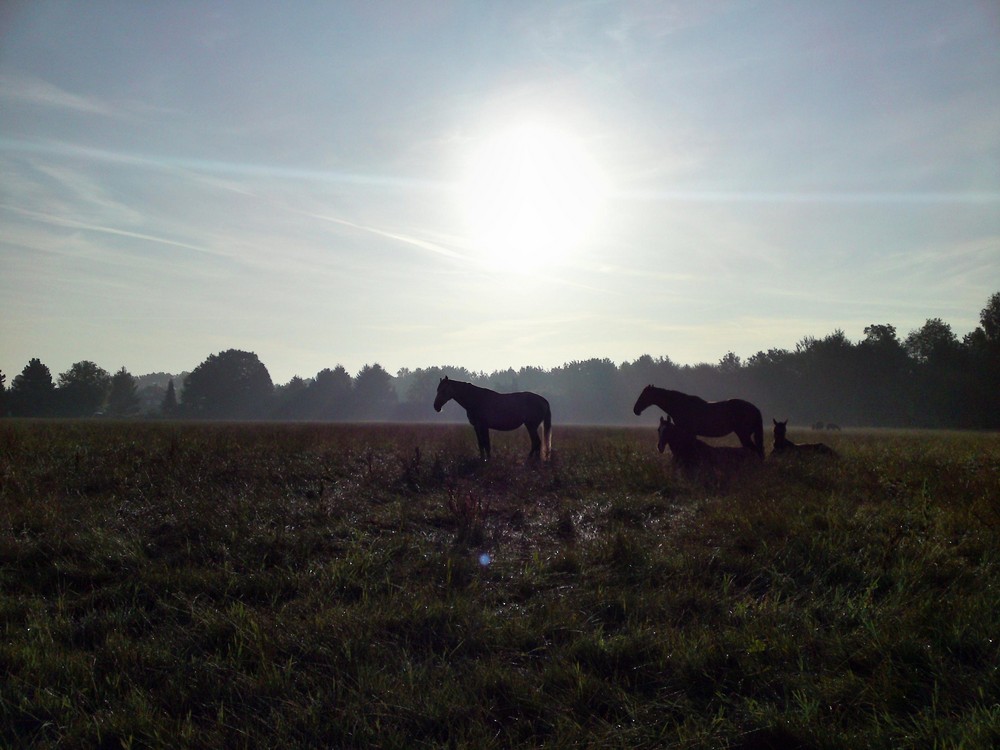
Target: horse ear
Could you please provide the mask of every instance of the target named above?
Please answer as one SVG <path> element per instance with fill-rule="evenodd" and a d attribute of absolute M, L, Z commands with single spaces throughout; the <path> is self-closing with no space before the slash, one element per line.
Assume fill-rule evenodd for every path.
<path fill-rule="evenodd" d="M 772 421 L 774 425 L 775 426 L 777 426 L 779 424 L 777 420 L 773 418 L 772 417 Z"/>

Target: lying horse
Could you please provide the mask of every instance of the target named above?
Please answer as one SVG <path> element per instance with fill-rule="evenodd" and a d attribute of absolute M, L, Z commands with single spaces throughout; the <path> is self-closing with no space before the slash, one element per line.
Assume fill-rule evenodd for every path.
<path fill-rule="evenodd" d="M 641 393 L 633 408 L 634 414 L 639 415 L 650 405 L 656 405 L 669 415 L 680 429 L 695 436 L 720 437 L 734 431 L 744 447 L 756 452 L 760 459 L 764 457 L 762 417 L 758 408 L 748 401 L 735 399 L 713 402 L 707 402 L 699 397 L 672 390 L 663 389 L 648 385 Z"/>
<path fill-rule="evenodd" d="M 548 401 L 540 395 L 531 392 L 501 393 L 465 382 L 452 380 L 445 376 L 439 383 L 434 404 L 435 411 L 440 412 L 445 403 L 453 399 L 466 410 L 468 419 L 475 431 L 482 460 L 490 458 L 490 429 L 509 431 L 525 425 L 532 443 L 529 457 L 549 457 L 551 453 L 551 413 Z M 544 432 L 544 456 L 542 450 L 543 445 L 537 430 L 541 424 Z"/>
<path fill-rule="evenodd" d="M 752 447 L 712 446 L 700 440 L 693 434 L 681 428 L 674 421 L 660 417 L 658 431 L 658 449 L 661 454 L 668 444 L 677 462 L 686 468 L 691 469 L 701 466 L 710 466 L 716 468 L 735 468 L 747 462 L 759 462 L 759 457 Z"/>
<path fill-rule="evenodd" d="M 774 427 L 774 437 L 773 454 L 814 453 L 832 456 L 836 456 L 836 452 L 828 446 L 822 443 L 797 444 L 789 440 L 786 436 L 787 425 L 788 419 L 782 422 L 772 419 Z"/>

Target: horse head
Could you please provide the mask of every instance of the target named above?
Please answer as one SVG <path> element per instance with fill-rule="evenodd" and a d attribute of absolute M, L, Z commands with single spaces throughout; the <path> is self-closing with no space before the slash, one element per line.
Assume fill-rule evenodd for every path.
<path fill-rule="evenodd" d="M 446 375 L 440 381 L 438 386 L 435 400 L 433 405 L 436 412 L 440 412 L 445 403 L 452 398 L 451 387 L 451 383 Z"/>
<path fill-rule="evenodd" d="M 785 439 L 788 420 L 780 422 L 773 418 L 772 419 L 774 427 L 774 436 L 775 442 L 779 442 L 779 443 Z"/>
<path fill-rule="evenodd" d="M 666 419 L 660 417 L 658 429 L 658 452 L 663 453 L 668 442 L 676 433 L 675 428 L 676 426 L 670 417 Z"/>
<path fill-rule="evenodd" d="M 634 405 L 633 411 L 636 416 L 640 415 L 644 409 L 648 407 L 652 402 L 654 391 L 654 385 L 647 385 L 643 390 Z"/>

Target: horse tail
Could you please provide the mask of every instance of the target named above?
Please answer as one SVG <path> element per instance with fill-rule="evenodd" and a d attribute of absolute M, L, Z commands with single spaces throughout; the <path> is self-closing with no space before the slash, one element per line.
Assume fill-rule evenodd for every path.
<path fill-rule="evenodd" d="M 551 427 L 552 423 L 550 406 L 546 403 L 543 421 L 543 457 L 546 461 L 551 459 L 552 442 Z"/>

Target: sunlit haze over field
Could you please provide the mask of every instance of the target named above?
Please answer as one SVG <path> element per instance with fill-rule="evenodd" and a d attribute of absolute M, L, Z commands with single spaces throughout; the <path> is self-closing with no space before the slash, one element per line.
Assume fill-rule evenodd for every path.
<path fill-rule="evenodd" d="M 950 324 L 959 338 L 976 327 L 984 303 L 1000 286 L 1000 4 L 986 0 L 943 2 L 320 2 L 72 3 L 31 0 L 0 5 L 0 368 L 9 382 L 35 356 L 57 375 L 82 359 L 137 374 L 191 370 L 211 354 L 232 348 L 255 352 L 278 384 L 342 363 L 351 373 L 376 362 L 389 371 L 447 364 L 488 371 L 607 357 L 618 363 L 651 353 L 681 363 L 716 362 L 730 350 L 741 357 L 840 330 L 856 341 L 870 323 L 892 323 L 902 337 L 935 316 Z"/>

